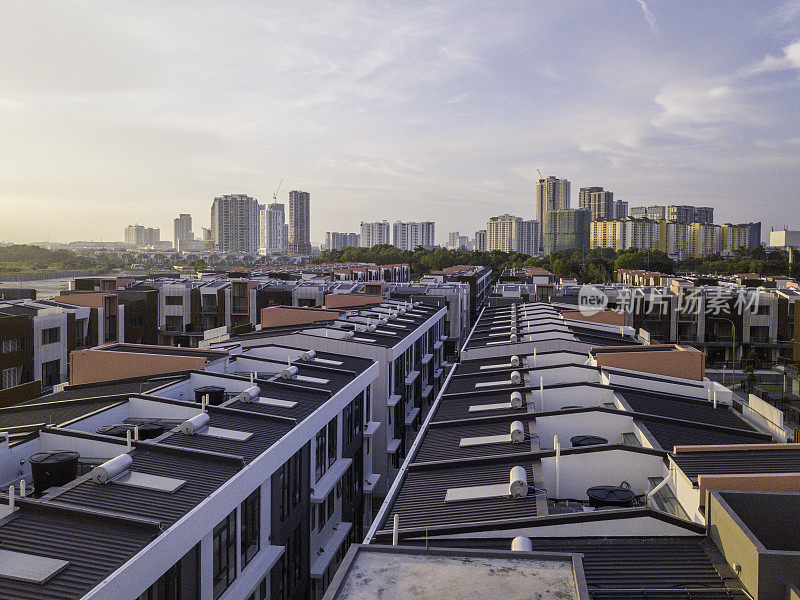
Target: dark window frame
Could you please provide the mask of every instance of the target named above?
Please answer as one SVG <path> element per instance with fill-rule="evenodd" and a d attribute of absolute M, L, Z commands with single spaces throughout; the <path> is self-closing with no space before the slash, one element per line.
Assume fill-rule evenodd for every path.
<path fill-rule="evenodd" d="M 227 590 L 236 578 L 237 574 L 237 567 L 236 562 L 237 558 L 236 529 L 236 510 L 234 510 L 213 528 L 213 545 L 212 549 L 213 557 L 212 574 L 213 598 L 218 598 Z"/>
<path fill-rule="evenodd" d="M 241 563 L 243 569 L 260 551 L 260 538 L 261 520 L 260 516 L 261 506 L 261 489 L 257 488 L 251 495 L 242 502 L 240 509 Z"/>

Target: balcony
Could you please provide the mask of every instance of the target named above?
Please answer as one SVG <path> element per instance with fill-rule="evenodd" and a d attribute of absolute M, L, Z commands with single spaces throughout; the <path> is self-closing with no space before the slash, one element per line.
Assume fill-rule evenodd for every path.
<path fill-rule="evenodd" d="M 352 459 L 348 458 L 339 458 L 330 466 L 326 472 L 317 482 L 312 485 L 311 500 L 312 503 L 320 503 L 324 501 L 337 482 L 338 482 L 352 463 Z"/>
<path fill-rule="evenodd" d="M 352 527 L 352 523 L 348 522 L 343 522 L 334 526 L 334 530 L 322 548 L 317 551 L 316 556 L 312 553 L 312 559 L 310 573 L 312 578 L 321 578 L 334 557 L 339 548 L 344 542 Z"/>

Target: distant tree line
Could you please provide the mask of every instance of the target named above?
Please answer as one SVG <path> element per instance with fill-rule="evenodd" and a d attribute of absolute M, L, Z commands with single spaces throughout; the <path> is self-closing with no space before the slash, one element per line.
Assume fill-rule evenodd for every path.
<path fill-rule="evenodd" d="M 496 251 L 484 252 L 438 248 L 431 250 L 419 248 L 413 251 L 404 251 L 390 245 L 381 245 L 370 248 L 347 247 L 341 250 L 326 251 L 310 262 L 318 264 L 340 262 L 357 262 L 374 263 L 378 265 L 408 263 L 415 279 L 427 273 L 460 264 L 492 266 L 495 280 L 505 268 L 541 267 L 560 277 L 575 278 L 581 283 L 600 283 L 612 281 L 614 269 L 636 269 L 656 271 L 668 274 L 689 273 L 730 275 L 735 273 L 754 272 L 763 276 L 772 275 L 790 275 L 800 278 L 800 269 L 796 263 L 790 273 L 788 253 L 783 251 L 766 251 L 760 247 L 750 251 L 743 249 L 736 252 L 733 257 L 727 259 L 717 255 L 687 259 L 676 263 L 663 252 L 631 249 L 618 252 L 609 248 L 555 252 L 543 257 L 533 257 L 525 254 Z"/>
<path fill-rule="evenodd" d="M 686 259 L 677 263 L 662 252 L 642 251 L 634 249 L 617 252 L 612 249 L 575 250 L 558 252 L 542 257 L 497 251 L 485 252 L 462 250 L 453 251 L 442 248 L 404 251 L 390 245 L 381 245 L 370 248 L 347 247 L 341 250 L 325 251 L 319 257 L 312 259 L 311 263 L 354 262 L 373 263 L 378 265 L 409 263 L 415 280 L 425 274 L 459 264 L 491 266 L 495 280 L 505 268 L 541 267 L 560 277 L 576 278 L 580 283 L 601 283 L 611 281 L 614 269 L 641 269 L 668 273 L 730 274 L 752 272 L 764 275 L 790 275 L 800 279 L 800 265 L 796 259 L 790 270 L 788 252 L 778 250 L 766 251 L 762 246 L 750 251 L 745 249 L 737 250 L 732 257 L 726 258 L 717 255 Z M 101 272 L 136 264 L 146 268 L 162 269 L 181 262 L 182 256 L 172 253 L 142 255 L 106 251 L 83 254 L 64 249 L 53 250 L 31 245 L 11 245 L 0 248 L 0 274 L 33 273 L 67 270 L 80 270 Z M 235 257 L 217 257 L 208 264 L 201 258 L 191 258 L 187 265 L 197 268 L 220 266 L 236 266 L 257 267 L 259 261 L 254 259 L 246 264 Z"/>
<path fill-rule="evenodd" d="M 0 273 L 8 274 L 25 273 L 33 273 L 64 270 L 90 270 L 108 268 L 108 261 L 102 256 L 79 255 L 69 250 L 62 249 L 58 250 L 52 250 L 32 245 L 11 245 L 0 248 Z"/>

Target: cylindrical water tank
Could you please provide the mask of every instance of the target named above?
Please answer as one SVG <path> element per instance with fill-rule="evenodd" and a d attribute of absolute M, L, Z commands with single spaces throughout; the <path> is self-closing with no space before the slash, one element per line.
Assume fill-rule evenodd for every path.
<path fill-rule="evenodd" d="M 208 404 L 214 406 L 222 404 L 225 400 L 225 388 L 218 386 L 203 386 L 195 389 L 195 400 L 199 405 L 202 401 L 203 396 L 208 396 Z"/>
<path fill-rule="evenodd" d="M 514 333 L 513 332 L 510 336 L 510 341 L 513 342 L 517 342 L 518 340 L 518 336 Z"/>
<path fill-rule="evenodd" d="M 91 472 L 90 476 L 93 481 L 103 484 L 129 469 L 132 463 L 132 457 L 128 454 L 122 454 L 94 468 Z"/>
<path fill-rule="evenodd" d="M 512 540 L 511 547 L 511 551 L 525 551 L 527 552 L 532 551 L 532 544 L 531 540 L 527 537 L 523 536 L 517 536 Z"/>
<path fill-rule="evenodd" d="M 164 430 L 164 426 L 158 423 L 150 422 L 144 422 L 135 425 L 131 424 L 118 424 L 102 426 L 96 430 L 96 433 L 116 437 L 123 438 L 127 438 L 127 432 L 130 431 L 133 439 L 134 428 L 138 428 L 138 435 L 140 440 L 146 440 L 155 438 L 162 434 Z"/>
<path fill-rule="evenodd" d="M 510 399 L 511 407 L 517 409 L 522 408 L 523 402 L 522 394 L 518 391 L 511 392 Z"/>
<path fill-rule="evenodd" d="M 510 428 L 510 435 L 512 443 L 522 443 L 525 439 L 525 429 L 523 423 L 517 420 L 516 420 L 511 423 Z"/>
<path fill-rule="evenodd" d="M 574 447 L 582 447 L 586 446 L 608 444 L 608 439 L 599 436 L 589 435 L 577 435 L 570 438 L 571 445 Z"/>
<path fill-rule="evenodd" d="M 629 507 L 633 505 L 636 497 L 634 492 L 627 487 L 619 486 L 596 486 L 587 489 L 587 494 L 590 506 L 597 508 L 602 507 Z"/>
<path fill-rule="evenodd" d="M 204 412 L 196 415 L 182 423 L 179 427 L 180 431 L 185 434 L 191 435 L 209 425 L 210 420 L 210 416 Z"/>
<path fill-rule="evenodd" d="M 511 373 L 510 377 L 511 381 L 513 384 L 517 384 L 521 383 L 522 377 L 520 372 L 515 370 Z"/>
<path fill-rule="evenodd" d="M 512 367 L 518 367 L 520 364 L 520 357 L 516 355 L 512 355 L 510 359 L 510 363 Z"/>
<path fill-rule="evenodd" d="M 514 466 L 510 471 L 510 476 L 509 493 L 512 498 L 518 498 L 527 496 L 528 490 L 526 470 L 520 466 Z"/>
<path fill-rule="evenodd" d="M 254 399 L 258 397 L 261 392 L 260 388 L 259 387 L 254 385 L 246 389 L 243 393 L 245 393 L 251 398 L 249 399 Z"/>
<path fill-rule="evenodd" d="M 291 366 L 281 372 L 281 377 L 284 379 L 291 379 L 295 377 L 298 373 L 298 368 L 294 366 Z"/>
<path fill-rule="evenodd" d="M 44 491 L 50 488 L 64 485 L 72 481 L 77 477 L 79 453 L 73 451 L 56 450 L 36 453 L 29 457 L 34 487 L 34 497 L 41 497 Z"/>

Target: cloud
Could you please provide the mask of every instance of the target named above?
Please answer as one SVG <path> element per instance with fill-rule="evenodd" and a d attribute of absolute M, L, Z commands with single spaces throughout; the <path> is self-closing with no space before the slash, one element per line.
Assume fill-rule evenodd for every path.
<path fill-rule="evenodd" d="M 636 0 L 640 5 L 645 18 L 649 25 L 651 31 L 654 35 L 658 33 L 658 29 L 655 16 L 649 8 L 645 0 Z"/>
<path fill-rule="evenodd" d="M 686 125 L 693 126 L 714 124 L 728 119 L 735 115 L 739 118 L 743 117 L 736 101 L 736 93 L 730 85 L 719 85 L 711 87 L 693 87 L 689 84 L 682 84 L 669 86 L 656 95 L 654 100 L 661 108 L 661 112 L 651 120 L 652 125 L 658 128 L 673 129 Z"/>
<path fill-rule="evenodd" d="M 292 4 L 245 0 L 220 3 L 179 0 L 169 3 L 98 3 L 89 10 L 78 0 L 5 1 L 0 4 L 0 112 L 0 136 L 12 151 L 0 165 L 0 211 L 13 206 L 15 219 L 0 220 L 0 239 L 76 238 L 119 239 L 128 220 L 163 226 L 165 238 L 176 213 L 193 212 L 198 226 L 207 224 L 211 197 L 239 191 L 268 200 L 282 177 L 286 189 L 305 189 L 313 195 L 312 240 L 321 241 L 326 230 L 353 231 L 364 218 L 436 219 L 438 231 L 482 229 L 488 216 L 509 212 L 533 218 L 536 171 L 569 178 L 574 186 L 603 185 L 634 204 L 690 200 L 673 196 L 683 189 L 717 200 L 722 220 L 752 220 L 752 198 L 766 196 L 763 205 L 780 214 L 782 200 L 800 195 L 796 173 L 783 173 L 784 165 L 800 160 L 800 125 L 796 118 L 797 82 L 775 70 L 794 68 L 794 49 L 779 50 L 798 36 L 777 17 L 759 30 L 752 25 L 765 11 L 761 3 L 743 3 L 735 15 L 717 3 L 688 3 L 685 11 L 665 11 L 648 0 L 628 4 L 624 20 L 612 2 L 537 3 L 519 0 L 477 3 L 460 0 L 389 2 L 311 0 Z M 92 202 L 107 208 L 97 219 L 63 222 L 63 214 Z M 757 79 L 739 76 L 736 68 L 749 65 L 765 74 Z M 669 44 L 651 43 L 658 32 L 670 36 Z"/>
<path fill-rule="evenodd" d="M 800 40 L 799 40 L 783 48 L 783 55 L 778 57 L 772 56 L 767 56 L 759 62 L 749 66 L 740 71 L 740 75 L 744 77 L 765 73 L 796 69 L 800 69 Z"/>

